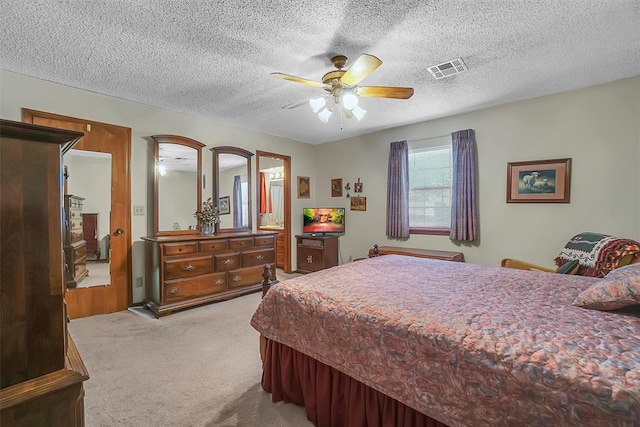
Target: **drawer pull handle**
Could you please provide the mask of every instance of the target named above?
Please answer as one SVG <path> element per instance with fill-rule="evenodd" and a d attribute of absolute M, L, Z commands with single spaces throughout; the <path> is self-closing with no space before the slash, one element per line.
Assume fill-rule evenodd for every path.
<path fill-rule="evenodd" d="M 264 259 L 264 256 L 262 255 L 257 255 L 256 258 L 256 260 L 260 260 Z"/>
<path fill-rule="evenodd" d="M 233 262 L 233 260 L 231 259 L 225 259 L 223 263 L 228 266 L 229 264 L 230 266 Z"/>
<path fill-rule="evenodd" d="M 312 255 L 308 255 L 310 256 L 307 256 L 307 261 L 309 264 L 313 263 L 313 259 Z"/>
<path fill-rule="evenodd" d="M 237 282 L 241 280 L 242 279 L 241 276 L 237 275 L 233 277 L 232 280 L 232 281 Z"/>
<path fill-rule="evenodd" d="M 186 271 L 192 271 L 196 269 L 196 266 L 189 264 L 184 267 L 185 272 Z"/>
<path fill-rule="evenodd" d="M 221 279 L 217 279 L 214 283 L 214 285 L 221 285 L 225 282 Z"/>
<path fill-rule="evenodd" d="M 171 288 L 170 291 L 171 294 L 174 295 L 180 292 L 180 287 L 173 287 L 175 288 Z"/>

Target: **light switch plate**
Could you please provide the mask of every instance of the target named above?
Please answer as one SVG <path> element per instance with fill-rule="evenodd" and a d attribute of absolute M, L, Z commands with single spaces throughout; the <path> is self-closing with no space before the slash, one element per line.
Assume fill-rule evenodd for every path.
<path fill-rule="evenodd" d="M 144 215 L 144 206 L 133 206 L 133 215 Z"/>

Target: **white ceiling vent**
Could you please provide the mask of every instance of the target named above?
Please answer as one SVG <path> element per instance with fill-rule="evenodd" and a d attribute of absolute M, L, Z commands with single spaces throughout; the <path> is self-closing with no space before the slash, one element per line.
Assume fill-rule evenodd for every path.
<path fill-rule="evenodd" d="M 435 79 L 441 79 L 468 70 L 467 66 L 466 66 L 461 57 L 453 60 L 433 66 L 429 67 L 428 69 Z"/>

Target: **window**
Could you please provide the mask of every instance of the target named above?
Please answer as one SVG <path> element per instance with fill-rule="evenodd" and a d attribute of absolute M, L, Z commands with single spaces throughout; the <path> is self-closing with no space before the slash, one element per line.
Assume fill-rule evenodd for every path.
<path fill-rule="evenodd" d="M 452 148 L 450 142 L 443 146 L 444 138 L 440 139 L 438 146 L 410 146 L 409 151 L 409 216 L 410 234 L 448 234 L 451 226 L 451 197 L 452 175 Z"/>

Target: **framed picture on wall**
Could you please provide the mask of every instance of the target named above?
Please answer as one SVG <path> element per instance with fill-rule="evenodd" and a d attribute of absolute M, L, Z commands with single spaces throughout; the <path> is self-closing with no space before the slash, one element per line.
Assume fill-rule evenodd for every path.
<path fill-rule="evenodd" d="M 508 163 L 507 172 L 507 203 L 570 203 L 571 158 L 515 162 Z"/>
<path fill-rule="evenodd" d="M 360 211 L 366 211 L 366 197 L 356 197 L 354 196 L 350 198 L 351 202 L 350 206 L 351 210 Z"/>
<path fill-rule="evenodd" d="M 303 199 L 310 198 L 310 177 L 301 176 L 297 176 L 297 185 L 298 197 L 299 199 Z"/>
<path fill-rule="evenodd" d="M 224 196 L 219 199 L 219 205 L 218 203 L 219 210 L 219 214 L 221 215 L 230 214 L 230 196 Z"/>
<path fill-rule="evenodd" d="M 343 194 L 342 189 L 342 178 L 337 178 L 339 179 L 332 179 L 331 182 L 331 196 L 334 197 L 342 197 Z"/>

